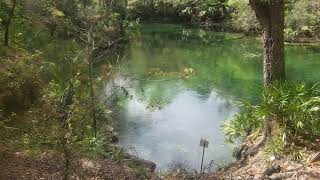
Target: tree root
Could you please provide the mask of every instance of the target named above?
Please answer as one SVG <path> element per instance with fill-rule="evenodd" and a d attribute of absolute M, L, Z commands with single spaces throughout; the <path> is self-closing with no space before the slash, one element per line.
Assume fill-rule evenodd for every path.
<path fill-rule="evenodd" d="M 257 153 L 257 152 L 265 143 L 267 139 L 267 134 L 264 133 L 263 135 L 258 142 L 249 148 L 244 152 L 243 156 L 246 160 L 246 158 L 252 156 Z"/>
<path fill-rule="evenodd" d="M 281 171 L 281 167 L 278 165 L 274 165 L 272 166 L 267 168 L 262 174 L 262 175 L 258 178 L 262 180 L 267 177 L 273 175 L 271 174 L 277 173 Z"/>
<path fill-rule="evenodd" d="M 243 158 L 246 159 L 251 156 L 252 156 L 257 153 L 260 148 L 264 145 L 267 139 L 270 135 L 271 134 L 271 130 L 270 119 L 272 117 L 267 117 L 267 119 L 265 125 L 265 126 L 262 137 L 260 139 L 258 142 L 246 150 L 243 154 Z"/>
<path fill-rule="evenodd" d="M 268 177 L 268 179 L 273 180 L 278 180 L 290 178 L 293 176 L 296 176 L 298 179 L 298 176 L 304 175 L 308 175 L 314 177 L 314 178 L 318 178 L 320 177 L 320 173 L 318 173 L 310 171 L 299 171 L 297 172 L 285 172 L 274 174 Z"/>

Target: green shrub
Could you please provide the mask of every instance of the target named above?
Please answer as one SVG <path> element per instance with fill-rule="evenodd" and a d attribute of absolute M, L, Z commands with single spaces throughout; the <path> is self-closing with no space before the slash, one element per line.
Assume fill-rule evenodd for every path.
<path fill-rule="evenodd" d="M 1 64 L 0 73 L 0 108 L 5 115 L 9 115 L 13 112 L 18 112 L 24 110 L 28 108 L 36 101 L 40 94 L 41 86 L 41 78 L 39 78 L 39 70 L 37 70 L 37 65 L 29 63 L 27 59 L 23 59 L 26 57 L 3 57 Z M 18 52 L 15 52 L 16 56 L 20 56 Z M 17 60 L 13 58 L 18 58 Z"/>
<path fill-rule="evenodd" d="M 248 0 L 229 0 L 228 4 L 233 10 L 231 14 L 231 26 L 235 29 L 239 31 L 248 32 L 258 32 L 261 28 L 259 23 L 254 12 L 250 6 Z"/>
<path fill-rule="evenodd" d="M 280 155 L 283 153 L 284 153 L 285 147 L 285 141 L 283 139 L 283 132 L 281 129 L 277 131 L 274 136 L 269 139 L 264 150 L 264 155 L 266 159 L 273 157 L 275 158 L 275 156 Z"/>
<path fill-rule="evenodd" d="M 265 117 L 270 116 L 272 117 L 272 123 L 274 127 L 278 127 L 277 129 L 283 129 L 283 133 L 277 133 L 286 144 L 295 144 L 299 145 L 306 144 L 311 141 L 320 136 L 320 103 L 319 88 L 318 84 L 311 86 L 307 85 L 304 83 L 278 82 L 263 91 L 261 98 L 261 103 L 257 106 L 252 105 L 249 103 L 242 103 L 242 110 L 229 122 L 225 122 L 225 129 L 228 140 L 233 140 L 239 138 L 243 138 L 249 133 L 262 131 Z"/>
<path fill-rule="evenodd" d="M 301 36 L 306 37 L 313 37 L 318 36 L 319 38 L 320 30 L 320 1 L 316 0 L 299 0 L 291 5 L 294 6 L 286 12 L 286 29 L 285 34 L 288 39 L 297 37 Z"/>
<path fill-rule="evenodd" d="M 318 84 L 313 86 L 309 86 L 304 83 L 296 84 L 288 82 L 279 83 L 267 89 L 264 93 L 262 98 L 262 102 L 260 108 L 266 117 L 269 113 L 274 117 L 274 121 L 278 123 L 283 127 L 287 134 L 287 138 L 294 141 L 297 140 L 309 140 L 316 137 L 320 135 L 320 122 L 319 124 L 320 103 L 319 88 Z"/>
<path fill-rule="evenodd" d="M 226 133 L 227 141 L 231 142 L 236 139 L 245 137 L 254 131 L 258 132 L 262 129 L 263 125 L 263 116 L 260 115 L 258 110 L 258 106 L 254 106 L 248 102 L 239 102 L 239 106 L 242 110 L 237 114 L 234 117 L 231 121 L 226 121 L 224 125 L 224 129 Z"/>
<path fill-rule="evenodd" d="M 228 16 L 226 0 L 201 0 L 197 1 L 189 0 L 136 0 L 128 0 L 128 15 L 129 19 L 133 19 L 140 18 L 144 20 L 155 20 L 153 19 L 160 20 L 169 19 L 175 21 L 183 21 L 201 23 L 206 22 L 215 23 L 219 23 L 226 19 Z"/>

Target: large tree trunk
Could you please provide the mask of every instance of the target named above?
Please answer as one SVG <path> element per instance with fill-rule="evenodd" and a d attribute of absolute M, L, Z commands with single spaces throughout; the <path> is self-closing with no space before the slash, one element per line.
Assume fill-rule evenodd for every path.
<path fill-rule="evenodd" d="M 249 0 L 251 6 L 255 12 L 257 17 L 259 21 L 262 26 L 263 31 L 264 49 L 264 85 L 268 86 L 275 80 L 279 80 L 285 78 L 284 45 L 284 0 Z"/>
<path fill-rule="evenodd" d="M 263 30 L 264 50 L 264 62 L 263 60 L 264 68 L 264 84 L 266 88 L 271 85 L 274 80 L 280 80 L 285 78 L 285 71 L 284 48 L 284 0 L 249 0 L 250 5 L 255 12 L 258 19 L 261 25 Z M 244 153 L 245 157 L 251 156 L 255 154 L 258 150 L 266 141 L 272 132 L 272 123 L 273 115 L 268 115 L 265 119 L 264 130 L 261 139 Z"/>
<path fill-rule="evenodd" d="M 4 46 L 9 46 L 9 32 L 10 32 L 9 30 L 11 23 L 14 13 L 15 7 L 16 9 L 17 0 L 12 0 L 12 7 L 9 13 L 8 19 L 7 20 L 5 24 L 4 42 Z"/>

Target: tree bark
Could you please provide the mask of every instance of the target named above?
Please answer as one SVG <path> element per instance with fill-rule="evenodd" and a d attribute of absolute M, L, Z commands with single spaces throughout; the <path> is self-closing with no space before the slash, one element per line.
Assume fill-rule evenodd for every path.
<path fill-rule="evenodd" d="M 284 16 L 285 18 L 284 9 L 284 0 L 249 0 L 250 5 L 254 11 L 262 27 L 263 31 L 264 53 L 263 67 L 264 81 L 264 86 L 267 87 L 271 85 L 273 81 L 285 79 L 285 71 L 284 48 Z M 263 135 L 259 141 L 247 150 L 244 154 L 245 158 L 254 155 L 265 143 L 267 139 L 270 135 L 272 130 L 272 126 L 271 122 L 273 118 L 273 115 L 268 115 L 265 120 Z"/>
<path fill-rule="evenodd" d="M 59 112 L 63 114 L 63 115 L 60 120 L 61 124 L 61 134 L 59 139 L 64 153 L 65 161 L 65 168 L 63 180 L 68 180 L 69 178 L 69 174 L 71 162 L 70 157 L 69 142 L 68 142 L 70 138 L 68 134 L 70 130 L 69 127 L 70 123 L 69 122 L 71 112 L 70 107 L 73 103 L 73 99 L 74 93 L 73 85 L 69 79 L 69 84 L 68 88 L 65 91 L 62 98 L 61 99 L 59 107 Z"/>
<path fill-rule="evenodd" d="M 92 110 L 91 110 L 93 122 L 94 137 L 96 138 L 97 136 L 97 124 L 96 115 L 95 98 L 93 84 L 93 64 L 92 60 L 90 56 L 92 55 L 88 54 L 89 69 L 90 89 L 91 106 Z"/>
<path fill-rule="evenodd" d="M 92 30 L 93 26 L 91 23 L 88 31 L 87 38 L 88 45 L 87 46 L 87 57 L 89 72 L 89 83 L 90 89 L 91 107 L 91 112 L 93 123 L 94 136 L 96 139 L 97 135 L 97 123 L 96 114 L 95 97 L 93 83 L 93 66 L 92 53 L 95 48 L 95 42 L 94 42 Z"/>
<path fill-rule="evenodd" d="M 11 22 L 14 14 L 14 10 L 15 10 L 17 4 L 17 0 L 12 0 L 12 7 L 9 13 L 9 15 L 6 23 L 5 24 L 4 42 L 4 46 L 9 46 L 9 35 Z"/>
<path fill-rule="evenodd" d="M 285 18 L 284 9 L 284 0 L 249 0 L 250 5 L 254 11 L 261 25 L 263 30 L 264 52 L 264 62 L 263 60 L 264 68 L 264 84 L 267 88 L 274 80 L 280 80 L 285 78 L 285 71 L 284 48 L 284 16 Z"/>

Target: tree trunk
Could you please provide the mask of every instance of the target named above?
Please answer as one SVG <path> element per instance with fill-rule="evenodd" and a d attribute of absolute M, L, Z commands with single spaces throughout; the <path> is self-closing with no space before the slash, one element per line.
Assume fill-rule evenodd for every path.
<path fill-rule="evenodd" d="M 274 80 L 280 80 L 285 78 L 285 72 L 284 49 L 284 0 L 270 0 L 266 1 L 258 0 L 249 0 L 250 4 L 253 9 L 254 10 L 259 21 L 262 26 L 263 31 L 264 51 L 264 84 L 267 88 Z"/>
<path fill-rule="evenodd" d="M 94 137 L 96 138 L 97 136 L 97 128 L 96 115 L 95 98 L 93 84 L 93 64 L 92 60 L 90 56 L 92 55 L 88 54 L 89 69 L 89 73 L 90 85 L 89 83 L 90 89 L 91 105 L 91 110 L 93 122 Z"/>
<path fill-rule="evenodd" d="M 284 0 L 249 0 L 250 5 L 254 11 L 261 25 L 263 30 L 264 52 L 263 70 L 264 76 L 264 86 L 267 87 L 271 85 L 274 80 L 280 80 L 285 78 L 285 71 L 284 48 Z M 264 130 L 261 139 L 244 153 L 246 158 L 247 157 L 254 155 L 265 143 L 267 139 L 271 134 L 272 128 L 272 123 L 273 115 L 268 115 L 265 119 Z"/>
<path fill-rule="evenodd" d="M 70 131 L 69 127 L 70 125 L 69 121 L 71 112 L 70 107 L 73 103 L 73 99 L 74 93 L 73 85 L 69 79 L 69 85 L 67 89 L 65 91 L 62 98 L 59 106 L 59 110 L 63 115 L 60 120 L 61 124 L 61 132 L 60 137 L 59 139 L 64 153 L 65 161 L 65 168 L 63 180 L 68 180 L 69 178 L 69 174 L 71 162 L 70 155 L 69 144 L 70 134 L 69 136 Z"/>
<path fill-rule="evenodd" d="M 91 23 L 87 36 L 87 42 L 89 43 L 87 46 L 87 57 L 89 72 L 89 83 L 90 89 L 91 107 L 91 113 L 93 122 L 93 126 L 94 136 L 96 139 L 97 135 L 97 125 L 95 101 L 95 97 L 93 83 L 93 66 L 92 53 L 95 48 L 95 44 L 92 31 L 92 27 L 93 25 Z"/>
<path fill-rule="evenodd" d="M 9 13 L 9 15 L 6 23 L 5 24 L 4 42 L 4 46 L 9 46 L 9 31 L 11 23 L 11 21 L 13 17 L 15 8 L 16 8 L 17 1 L 16 0 L 12 0 L 12 7 Z"/>

